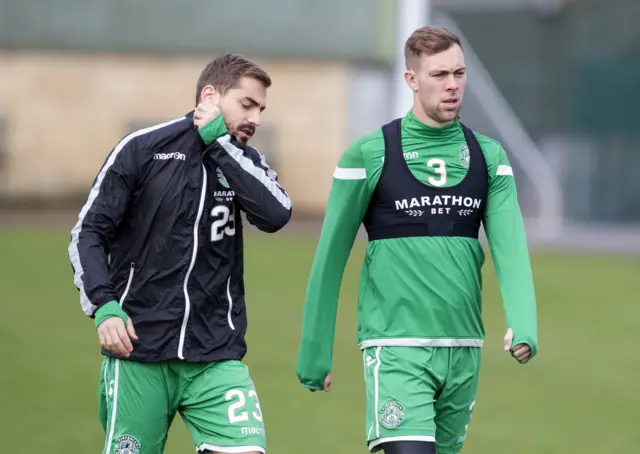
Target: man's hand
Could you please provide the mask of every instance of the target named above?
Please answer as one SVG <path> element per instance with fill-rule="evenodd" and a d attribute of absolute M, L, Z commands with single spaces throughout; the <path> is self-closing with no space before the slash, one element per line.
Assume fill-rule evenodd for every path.
<path fill-rule="evenodd" d="M 197 106 L 194 113 L 194 125 L 199 128 L 204 126 L 215 119 L 219 115 L 221 111 L 218 105 L 219 100 L 220 96 L 216 93 L 212 99 L 210 100 L 201 101 Z"/>
<path fill-rule="evenodd" d="M 324 392 L 328 392 L 330 391 L 331 383 L 331 374 L 329 374 L 325 377 L 324 384 Z M 317 391 L 312 389 L 309 391 L 313 392 Z"/>
<path fill-rule="evenodd" d="M 112 316 L 104 321 L 98 326 L 97 331 L 100 343 L 103 348 L 112 353 L 125 358 L 129 357 L 133 349 L 131 339 L 138 340 L 131 319 L 129 318 L 125 327 L 123 319 L 117 316 Z"/>
<path fill-rule="evenodd" d="M 504 339 L 504 351 L 510 351 L 512 356 L 520 362 L 526 362 L 530 357 L 532 352 L 530 346 L 526 344 L 518 344 L 512 348 L 513 332 L 511 328 L 509 328 L 506 333 Z"/>

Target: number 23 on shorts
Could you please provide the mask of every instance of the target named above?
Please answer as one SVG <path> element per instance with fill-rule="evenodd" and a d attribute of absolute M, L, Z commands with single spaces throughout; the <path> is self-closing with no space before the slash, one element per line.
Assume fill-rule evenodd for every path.
<path fill-rule="evenodd" d="M 197 447 L 220 452 L 250 452 L 257 451 L 264 452 L 266 441 L 262 410 L 254 384 L 249 377 L 247 368 L 238 361 L 223 361 L 211 366 L 211 373 L 202 375 L 200 383 L 194 389 L 194 398 L 190 399 L 183 413 L 183 418 Z M 220 447 L 234 451 L 221 450 Z"/>
<path fill-rule="evenodd" d="M 246 406 L 246 400 L 244 391 L 239 389 L 232 389 L 227 392 L 225 396 L 225 401 L 235 401 L 229 405 L 228 411 L 229 423 L 234 424 L 249 421 L 249 412 L 245 410 Z M 257 394 L 254 389 L 250 389 L 247 393 L 248 397 L 255 400 L 255 411 L 251 411 L 251 415 L 256 421 L 263 422 L 262 414 Z"/>

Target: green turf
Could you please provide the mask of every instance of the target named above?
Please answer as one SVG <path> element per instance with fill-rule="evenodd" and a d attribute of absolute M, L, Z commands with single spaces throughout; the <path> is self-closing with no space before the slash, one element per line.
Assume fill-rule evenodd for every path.
<path fill-rule="evenodd" d="M 540 356 L 528 366 L 518 366 L 501 348 L 504 319 L 491 262 L 485 266 L 485 318 L 488 334 L 485 348 L 480 390 L 465 453 L 474 454 L 544 454 L 636 452 L 639 444 L 633 434 L 640 418 L 639 365 L 637 347 L 640 306 L 635 285 L 640 275 L 640 263 L 635 259 L 599 256 L 541 253 L 532 255 L 539 307 Z M 0 399 L 0 452 L 99 453 L 104 439 L 97 417 L 96 406 L 100 356 L 92 322 L 81 312 L 66 251 L 69 234 L 65 231 L 48 232 L 0 230 L 0 341 L 2 348 Z M 364 401 L 360 355 L 355 344 L 357 278 L 363 250 L 357 246 L 345 275 L 336 337 L 333 390 L 330 394 L 310 393 L 299 386 L 294 372 L 304 291 L 315 245 L 314 238 L 280 235 L 248 237 L 247 246 L 246 284 L 249 307 L 249 353 L 246 359 L 260 395 L 267 428 L 269 453 L 288 453 L 365 453 Z M 181 419 L 175 419 L 166 452 L 176 454 L 194 452 Z"/>

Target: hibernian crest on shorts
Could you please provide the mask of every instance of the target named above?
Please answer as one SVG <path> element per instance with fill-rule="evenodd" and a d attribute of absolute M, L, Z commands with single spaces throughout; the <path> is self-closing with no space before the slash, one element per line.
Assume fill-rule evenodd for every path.
<path fill-rule="evenodd" d="M 130 435 L 122 435 L 116 439 L 115 446 L 115 454 L 140 454 L 141 450 L 141 445 L 138 440 L 134 437 Z"/>
<path fill-rule="evenodd" d="M 223 187 L 228 188 L 230 187 L 227 180 L 222 171 L 220 168 L 217 168 L 216 171 L 218 178 L 219 183 L 223 186 Z"/>
<path fill-rule="evenodd" d="M 460 161 L 464 166 L 468 168 L 469 166 L 470 160 L 470 156 L 469 149 L 467 144 L 463 144 L 460 148 L 460 152 L 459 155 Z"/>
<path fill-rule="evenodd" d="M 381 425 L 388 429 L 392 429 L 400 425 L 404 418 L 404 406 L 400 403 L 396 401 L 390 401 L 383 404 L 379 409 L 378 418 Z"/>

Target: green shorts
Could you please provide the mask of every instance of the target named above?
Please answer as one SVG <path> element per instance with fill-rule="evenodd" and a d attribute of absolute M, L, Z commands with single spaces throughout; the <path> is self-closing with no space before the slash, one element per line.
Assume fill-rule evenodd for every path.
<path fill-rule="evenodd" d="M 99 416 L 106 435 L 103 454 L 137 453 L 150 454 L 161 454 L 165 446 L 169 429 L 176 413 L 180 412 L 198 452 L 212 451 L 226 453 L 250 452 L 254 451 L 265 452 L 266 440 L 263 419 L 256 391 L 246 366 L 238 361 L 224 361 L 209 363 L 190 363 L 174 360 L 157 363 L 141 363 L 105 357 L 102 364 L 99 398 Z"/>
<path fill-rule="evenodd" d="M 407 440 L 435 442 L 437 454 L 457 454 L 462 450 L 476 397 L 481 355 L 481 349 L 468 347 L 370 347 L 363 351 L 366 391 L 366 438 L 370 452 L 377 452 L 385 442 Z"/>

